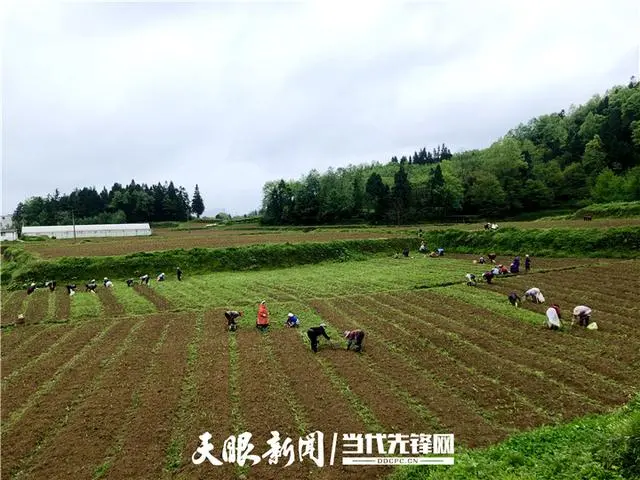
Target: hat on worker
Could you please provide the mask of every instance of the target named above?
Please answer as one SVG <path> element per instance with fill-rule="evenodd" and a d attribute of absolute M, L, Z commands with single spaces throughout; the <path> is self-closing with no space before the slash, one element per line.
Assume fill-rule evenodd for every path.
<path fill-rule="evenodd" d="M 288 313 L 288 317 L 290 318 L 294 316 L 293 313 Z"/>
<path fill-rule="evenodd" d="M 344 337 L 347 337 L 351 332 L 347 330 L 348 331 L 344 331 L 343 333 Z"/>
<path fill-rule="evenodd" d="M 321 327 L 326 327 L 326 324 L 325 323 L 321 323 L 320 326 Z"/>

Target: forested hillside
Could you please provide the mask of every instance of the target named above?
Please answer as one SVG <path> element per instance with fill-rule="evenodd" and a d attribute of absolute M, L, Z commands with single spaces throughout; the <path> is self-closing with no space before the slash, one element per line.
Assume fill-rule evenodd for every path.
<path fill-rule="evenodd" d="M 452 154 L 445 145 L 429 152 L 424 148 L 409 155 L 395 156 L 385 163 L 375 162 L 369 165 L 349 166 L 321 174 L 314 170 L 299 180 L 282 180 L 265 183 L 263 191 L 263 222 L 269 224 L 318 224 L 364 220 L 376 222 L 408 222 L 449 217 L 453 215 L 477 215 L 493 218 L 558 207 L 580 207 L 593 202 L 627 201 L 640 200 L 640 83 L 633 77 L 627 86 L 616 86 L 602 95 L 595 95 L 585 104 L 536 118 L 511 130 L 488 148 Z"/>
<path fill-rule="evenodd" d="M 178 221 L 187 220 L 191 214 L 201 215 L 204 210 L 204 204 L 196 184 L 193 201 L 189 202 L 189 196 L 183 186 L 175 187 L 173 182 L 149 186 L 132 182 L 126 186 L 116 183 L 108 190 L 104 187 L 100 193 L 92 186 L 74 190 L 70 195 L 61 195 L 56 188 L 55 194 L 45 197 L 33 197 L 18 205 L 13 215 L 14 225 L 70 225 L 74 220 L 76 224 L 94 224 L 136 222 Z"/>

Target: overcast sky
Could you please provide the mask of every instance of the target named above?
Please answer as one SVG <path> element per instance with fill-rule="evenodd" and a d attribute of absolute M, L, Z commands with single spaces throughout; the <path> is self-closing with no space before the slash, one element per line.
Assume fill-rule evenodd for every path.
<path fill-rule="evenodd" d="M 639 70 L 640 3 L 636 0 L 582 1 L 457 1 L 385 2 L 373 1 L 150 3 L 29 3 L 24 0 L 4 5 L 2 97 L 3 120 L 2 213 L 12 213 L 19 201 L 59 189 L 63 194 L 82 186 L 109 187 L 115 182 L 155 183 L 172 180 L 191 194 L 198 183 L 209 214 L 221 208 L 238 215 L 260 207 L 264 182 L 275 179 L 297 179 L 311 170 L 377 161 L 446 143 L 453 151 L 486 147 L 518 123 L 580 103 L 614 85 L 627 83 Z"/>

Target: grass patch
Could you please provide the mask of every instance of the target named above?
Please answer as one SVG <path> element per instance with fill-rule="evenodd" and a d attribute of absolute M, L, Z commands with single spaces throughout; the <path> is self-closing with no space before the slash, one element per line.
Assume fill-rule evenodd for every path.
<path fill-rule="evenodd" d="M 96 480 L 103 477 L 107 472 L 110 467 L 111 467 L 112 463 L 111 461 L 106 461 L 94 469 L 93 475 L 93 479 Z"/>
<path fill-rule="evenodd" d="M 599 218 L 603 218 L 616 217 L 614 218 L 640 216 L 640 201 L 635 201 L 631 202 L 615 202 L 596 204 L 592 204 L 578 210 L 571 216 L 576 219 L 581 219 L 586 215 L 590 215 Z"/>
<path fill-rule="evenodd" d="M 619 480 L 640 478 L 640 394 L 636 396 L 628 405 L 610 414 L 587 416 L 562 426 L 544 427 L 514 436 L 502 443 L 485 449 L 471 450 L 458 448 L 455 457 L 455 465 L 448 467 L 433 467 L 429 466 L 399 468 L 389 480 L 447 480 L 462 479 L 529 480 L 564 479 Z"/>
<path fill-rule="evenodd" d="M 100 316 L 102 311 L 102 303 L 97 295 L 89 292 L 80 292 L 82 293 L 77 293 L 70 298 L 71 306 L 70 319 L 77 319 L 89 317 L 96 318 Z"/>
<path fill-rule="evenodd" d="M 124 308 L 126 313 L 132 315 L 138 315 L 154 313 L 156 312 L 155 306 L 151 302 L 141 295 L 137 293 L 134 289 L 126 286 L 127 284 L 115 283 L 111 290 L 118 301 Z"/>

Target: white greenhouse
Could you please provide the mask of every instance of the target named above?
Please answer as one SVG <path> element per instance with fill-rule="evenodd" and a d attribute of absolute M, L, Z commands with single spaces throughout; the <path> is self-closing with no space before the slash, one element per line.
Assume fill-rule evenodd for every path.
<path fill-rule="evenodd" d="M 116 237 L 139 236 L 146 236 L 151 235 L 151 228 L 149 223 L 133 223 L 129 224 L 108 224 L 86 225 L 71 225 L 49 226 L 24 226 L 22 229 L 22 236 L 46 236 L 58 239 L 81 238 L 96 237 Z"/>

